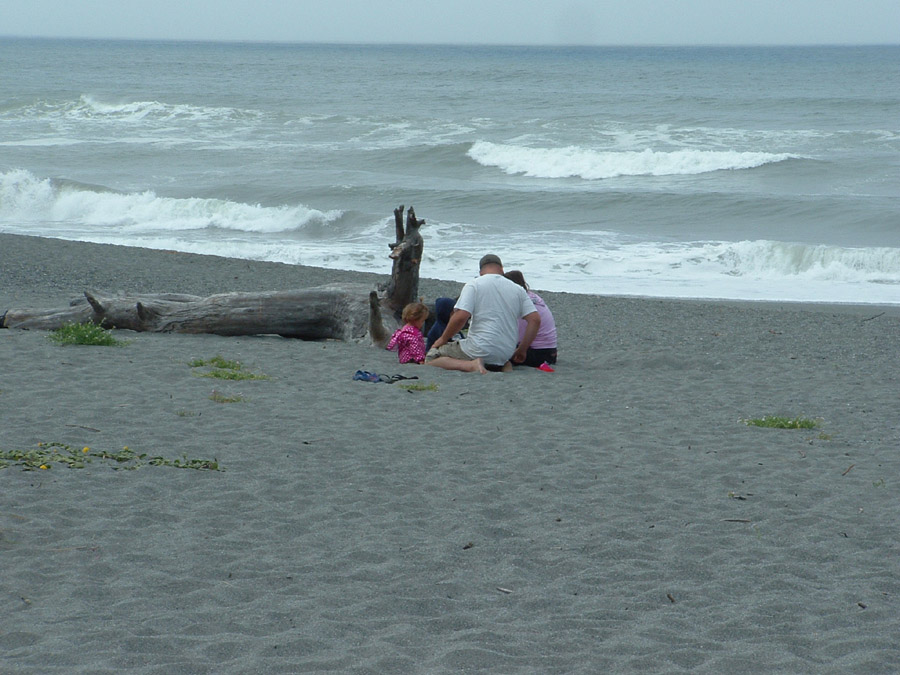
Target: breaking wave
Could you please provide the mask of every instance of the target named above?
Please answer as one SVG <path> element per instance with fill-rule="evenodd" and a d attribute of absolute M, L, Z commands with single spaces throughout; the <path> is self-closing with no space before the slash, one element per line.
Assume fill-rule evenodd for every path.
<path fill-rule="evenodd" d="M 30 224 L 32 233 L 54 237 L 54 228 L 64 231 L 82 229 L 87 232 L 124 235 L 158 231 L 186 231 L 213 228 L 228 230 L 261 233 L 291 232 L 337 220 L 343 215 L 341 211 L 321 211 L 301 205 L 267 206 L 248 204 L 219 199 L 160 197 L 152 191 L 137 193 L 119 193 L 99 187 L 39 178 L 24 170 L 14 170 L 0 174 L 0 226 L 17 223 Z"/>
<path fill-rule="evenodd" d="M 519 174 L 537 178 L 568 178 L 577 177 L 588 180 L 606 179 L 622 176 L 649 176 L 692 175 L 724 170 L 748 169 L 792 159 L 793 155 L 781 153 L 693 150 L 655 151 L 648 149 L 641 151 L 602 151 L 572 146 L 561 148 L 536 148 L 479 141 L 472 145 L 467 155 L 481 165 L 498 168 L 511 175 Z"/>

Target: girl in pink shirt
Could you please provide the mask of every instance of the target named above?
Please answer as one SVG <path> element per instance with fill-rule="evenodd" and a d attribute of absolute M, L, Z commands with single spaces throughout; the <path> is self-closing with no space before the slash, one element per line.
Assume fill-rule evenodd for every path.
<path fill-rule="evenodd" d="M 399 363 L 421 363 L 425 360 L 426 351 L 422 328 L 428 315 L 428 308 L 422 303 L 410 303 L 404 307 L 401 317 L 405 325 L 395 332 L 386 346 L 387 350 L 398 350 Z"/>
<path fill-rule="evenodd" d="M 505 273 L 506 278 L 523 287 L 532 301 L 541 319 L 540 329 L 528 349 L 525 361 L 517 365 L 523 365 L 538 368 L 544 363 L 555 364 L 558 356 L 557 347 L 557 335 L 554 317 L 542 298 L 531 290 L 525 281 L 524 276 L 519 270 L 512 270 Z M 520 342 L 524 334 L 525 321 L 519 320 L 519 336 Z"/>

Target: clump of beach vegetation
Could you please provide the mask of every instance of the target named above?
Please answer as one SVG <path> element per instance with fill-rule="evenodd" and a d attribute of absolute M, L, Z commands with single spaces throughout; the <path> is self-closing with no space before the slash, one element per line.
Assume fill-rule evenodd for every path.
<path fill-rule="evenodd" d="M 189 362 L 189 366 L 193 369 L 207 368 L 207 370 L 195 373 L 196 376 L 235 381 L 256 380 L 266 380 L 270 379 L 268 375 L 255 373 L 245 370 L 243 366 L 239 361 L 226 359 L 219 354 L 209 359 L 195 359 Z"/>
<path fill-rule="evenodd" d="M 94 450 L 87 446 L 79 449 L 66 444 L 55 442 L 46 443 L 40 442 L 36 448 L 25 450 L 0 451 L 0 469 L 12 466 L 20 466 L 25 471 L 40 470 L 50 470 L 55 464 L 71 468 L 82 468 L 96 460 L 109 464 L 115 469 L 133 470 L 146 465 L 203 470 L 220 470 L 217 459 L 192 459 L 185 456 L 174 459 L 137 452 L 127 446 L 118 451 Z"/>
<path fill-rule="evenodd" d="M 110 330 L 105 329 L 101 326 L 88 322 L 83 323 L 66 323 L 49 333 L 48 337 L 52 342 L 61 345 L 121 346 L 127 345 L 128 341 L 115 338 Z"/>
<path fill-rule="evenodd" d="M 759 427 L 783 429 L 813 429 L 819 426 L 819 420 L 803 417 L 797 417 L 777 416 L 773 415 L 759 418 L 754 418 L 742 420 L 746 425 Z"/>
<path fill-rule="evenodd" d="M 401 388 L 405 389 L 410 392 L 417 391 L 438 391 L 438 385 L 435 383 L 412 383 L 408 384 L 398 384 L 397 386 Z"/>
<path fill-rule="evenodd" d="M 217 403 L 234 403 L 246 400 L 241 394 L 224 394 L 214 389 L 210 394 L 209 399 Z"/>

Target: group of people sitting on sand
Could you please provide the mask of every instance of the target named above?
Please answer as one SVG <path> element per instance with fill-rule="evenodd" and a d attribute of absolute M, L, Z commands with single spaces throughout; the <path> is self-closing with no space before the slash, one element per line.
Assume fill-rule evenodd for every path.
<path fill-rule="evenodd" d="M 428 333 L 427 345 L 422 331 L 430 312 L 424 303 L 409 303 L 402 312 L 403 326 L 394 333 L 387 345 L 387 349 L 398 351 L 400 363 L 421 363 L 446 369 L 470 372 L 507 371 L 518 365 L 546 369 L 557 361 L 557 338 L 554 318 L 543 299 L 528 288 L 522 273 L 516 270 L 505 273 L 500 257 L 488 253 L 479 261 L 479 276 L 464 285 L 457 300 L 438 298 L 435 304 L 435 321 Z M 468 330 L 463 337 L 463 330 L 468 324 Z"/>

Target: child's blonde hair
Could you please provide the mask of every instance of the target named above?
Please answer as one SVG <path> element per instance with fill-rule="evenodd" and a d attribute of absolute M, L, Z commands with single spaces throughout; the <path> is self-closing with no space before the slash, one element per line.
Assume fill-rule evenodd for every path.
<path fill-rule="evenodd" d="M 427 317 L 429 313 L 428 307 L 419 301 L 414 303 L 409 303 L 403 308 L 401 317 L 404 323 L 410 323 Z"/>

